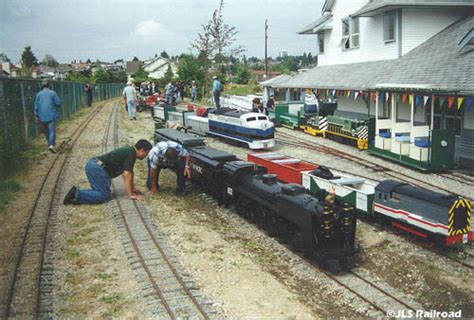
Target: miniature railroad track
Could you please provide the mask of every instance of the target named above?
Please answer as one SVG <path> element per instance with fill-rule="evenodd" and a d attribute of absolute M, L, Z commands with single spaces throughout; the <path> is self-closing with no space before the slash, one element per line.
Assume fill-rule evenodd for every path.
<path fill-rule="evenodd" d="M 408 237 L 404 236 L 404 238 L 408 240 L 414 244 L 450 260 L 470 269 L 474 269 L 474 255 L 466 252 L 462 252 L 463 258 L 458 258 L 457 255 L 452 255 L 453 252 L 448 252 L 433 247 L 434 243 L 430 243 L 427 247 L 418 241 L 413 241 Z M 318 151 L 324 152 L 326 147 L 320 147 L 322 148 L 312 146 L 311 143 L 305 143 L 309 141 L 288 135 L 297 140 L 297 142 L 284 139 L 279 139 L 278 142 L 287 145 L 294 147 L 301 147 L 302 142 L 307 148 Z M 398 233 L 382 227 L 377 224 L 371 222 L 364 218 L 364 222 L 369 224 L 373 227 L 377 228 L 382 231 L 396 234 Z M 381 174 L 387 174 L 398 179 L 403 180 L 418 185 L 420 183 L 414 183 L 391 174 L 391 171 L 386 171 L 378 169 L 379 165 L 376 165 L 374 171 L 381 172 Z M 443 190 L 452 194 L 449 190 L 440 187 L 429 183 L 423 182 L 431 187 L 435 187 L 439 189 Z M 362 165 L 371 169 L 373 169 L 372 165 L 368 165 L 364 163 L 362 158 L 356 158 L 363 161 L 356 161 Z M 341 152 L 344 159 L 352 160 L 352 155 L 342 152 Z M 362 177 L 381 182 L 381 180 L 365 176 Z M 339 152 L 335 153 L 330 152 L 326 152 L 339 157 Z M 347 173 L 352 174 L 351 172 L 333 168 L 336 170 Z M 423 180 L 412 178 L 413 180 L 421 181 Z M 408 175 L 400 174 L 405 177 Z M 473 200 L 468 198 L 471 202 Z M 391 169 L 387 168 L 385 169 L 389 170 Z"/>
<path fill-rule="evenodd" d="M 297 147 L 304 148 L 332 155 L 337 157 L 342 158 L 354 163 L 354 162 L 368 169 L 391 177 L 420 187 L 429 188 L 434 188 L 440 190 L 449 194 L 453 194 L 451 190 L 415 177 L 400 172 L 396 172 L 385 166 L 378 164 L 373 161 L 366 159 L 326 146 L 324 146 L 316 142 L 308 140 L 280 131 L 278 133 L 281 137 L 277 138 L 277 142 L 284 144 Z M 462 195 L 469 201 L 473 201 L 473 199 L 466 195 Z"/>
<path fill-rule="evenodd" d="M 51 299 L 53 268 L 52 248 L 49 247 L 56 223 L 57 214 L 61 201 L 59 192 L 64 168 L 71 155 L 71 151 L 81 135 L 96 114 L 100 112 L 103 106 L 101 105 L 88 115 L 84 121 L 76 128 L 70 138 L 62 144 L 60 150 L 66 151 L 56 154 L 42 182 L 31 211 L 22 237 L 20 251 L 16 259 L 14 272 L 8 288 L 4 303 L 0 304 L 2 318 L 33 318 L 46 317 L 51 311 Z"/>
<path fill-rule="evenodd" d="M 185 273 L 171 249 L 166 243 L 162 234 L 154 224 L 151 216 L 144 205 L 127 199 L 124 184 L 121 178 L 116 180 L 112 184 L 115 195 L 115 200 L 109 204 L 113 213 L 125 252 L 143 290 L 153 316 L 174 319 L 178 318 L 205 319 L 210 319 L 218 315 L 211 308 L 211 303 L 202 296 L 190 277 Z M 104 133 L 103 147 L 104 151 L 110 150 L 109 145 L 115 148 L 118 144 L 118 117 L 117 106 L 110 117 Z"/>
<path fill-rule="evenodd" d="M 451 173 L 446 173 L 436 174 L 439 176 L 453 180 L 457 181 L 468 186 L 474 186 L 474 180 L 472 177 L 461 174 L 460 174 L 453 172 L 449 172 Z"/>
<path fill-rule="evenodd" d="M 290 245 L 284 242 L 279 241 L 284 247 L 293 252 L 299 257 L 307 262 L 321 273 L 327 277 L 329 282 L 336 283 L 345 290 L 350 292 L 357 297 L 362 300 L 367 304 L 368 313 L 367 316 L 375 318 L 385 317 L 390 311 L 399 310 L 421 310 L 422 306 L 413 301 L 407 302 L 405 297 L 399 297 L 403 294 L 397 293 L 390 293 L 391 289 L 375 283 L 364 276 L 353 271 L 335 275 L 323 269 L 313 261 L 309 260 L 301 253 L 291 250 Z M 212 197 L 206 194 L 204 189 L 196 186 L 195 191 L 200 194 L 202 199 L 214 207 L 219 207 L 218 202 Z M 236 210 L 232 208 L 221 208 L 220 210 L 235 214 Z"/>

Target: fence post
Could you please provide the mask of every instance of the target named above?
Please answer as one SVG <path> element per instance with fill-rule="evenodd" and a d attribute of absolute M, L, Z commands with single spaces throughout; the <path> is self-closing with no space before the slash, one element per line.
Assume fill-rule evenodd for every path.
<path fill-rule="evenodd" d="M 28 129 L 29 125 L 28 116 L 26 109 L 25 99 L 24 92 L 24 84 L 22 80 L 20 83 L 21 94 L 21 98 L 23 115 L 24 124 L 25 136 L 24 141 L 26 142 L 28 138 Z"/>

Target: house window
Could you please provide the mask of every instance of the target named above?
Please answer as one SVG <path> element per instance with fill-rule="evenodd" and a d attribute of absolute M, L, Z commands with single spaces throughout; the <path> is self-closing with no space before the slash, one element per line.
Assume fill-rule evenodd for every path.
<path fill-rule="evenodd" d="M 318 40 L 319 54 L 324 54 L 324 33 L 318 33 Z"/>
<path fill-rule="evenodd" d="M 395 40 L 395 14 L 393 11 L 392 13 L 388 13 L 383 16 L 383 39 L 385 43 L 392 42 L 396 41 Z"/>
<path fill-rule="evenodd" d="M 342 20 L 342 46 L 343 50 L 345 50 L 353 48 L 358 48 L 359 46 L 359 18 L 347 18 Z"/>

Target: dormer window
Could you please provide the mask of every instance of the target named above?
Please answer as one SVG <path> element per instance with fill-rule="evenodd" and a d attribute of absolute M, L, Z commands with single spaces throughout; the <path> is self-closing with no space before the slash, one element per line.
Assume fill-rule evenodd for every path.
<path fill-rule="evenodd" d="M 395 12 L 392 12 L 384 14 L 383 19 L 383 39 L 385 43 L 394 42 L 395 40 L 395 16 L 396 18 Z"/>
<path fill-rule="evenodd" d="M 359 47 L 359 18 L 357 17 L 355 18 L 347 18 L 342 20 L 342 49 L 345 50 Z"/>

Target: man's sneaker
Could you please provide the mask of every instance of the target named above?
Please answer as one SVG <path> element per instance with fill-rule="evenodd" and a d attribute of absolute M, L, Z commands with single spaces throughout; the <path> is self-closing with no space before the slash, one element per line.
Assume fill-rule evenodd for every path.
<path fill-rule="evenodd" d="M 52 145 L 51 144 L 48 148 L 48 150 L 52 152 L 53 153 L 57 153 L 57 152 L 54 146 Z"/>
<path fill-rule="evenodd" d="M 137 120 L 137 118 L 135 117 L 133 117 L 133 120 Z"/>
<path fill-rule="evenodd" d="M 73 204 L 75 199 L 76 199 L 76 194 L 77 188 L 74 186 L 73 186 L 66 195 L 64 199 L 63 204 L 66 205 Z"/>

